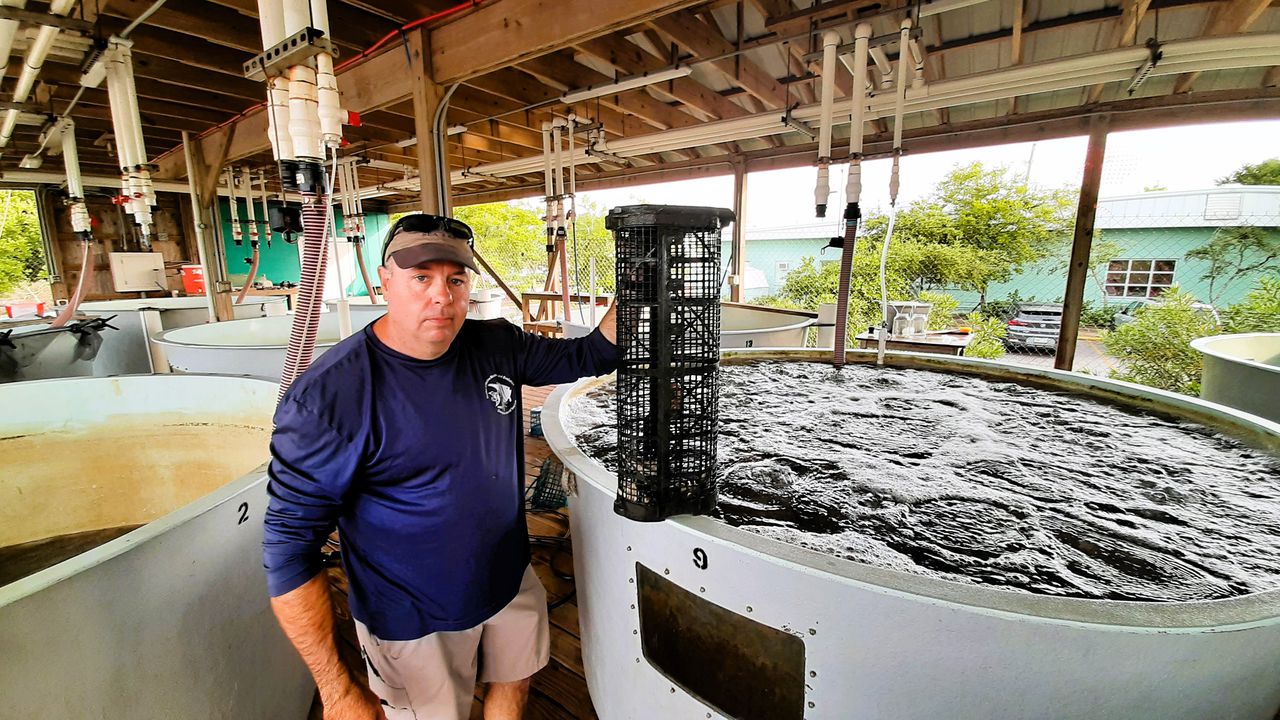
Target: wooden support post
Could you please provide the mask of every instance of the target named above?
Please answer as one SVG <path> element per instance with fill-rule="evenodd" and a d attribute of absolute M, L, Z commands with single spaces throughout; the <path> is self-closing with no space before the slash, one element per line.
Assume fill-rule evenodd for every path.
<path fill-rule="evenodd" d="M 1055 369 L 1072 371 L 1083 303 L 1083 293 L 1088 270 L 1103 163 L 1107 135 L 1110 123 L 1110 115 L 1103 114 L 1092 118 L 1077 212 L 1076 222 L 1064 298 L 1063 314 L 1056 352 Z"/>
<path fill-rule="evenodd" d="M 746 254 L 745 206 L 747 191 L 747 168 L 744 159 L 740 157 L 734 158 L 734 201 L 733 208 L 735 216 L 731 251 L 732 265 L 729 269 L 732 280 L 730 284 L 730 298 L 732 302 L 744 302 L 744 288 L 747 263 Z"/>
<path fill-rule="evenodd" d="M 212 161 L 203 155 L 203 145 L 192 140 L 187 132 L 183 132 L 184 149 L 191 200 L 192 231 L 195 235 L 199 260 L 204 270 L 206 293 L 210 299 L 213 320 L 219 321 L 234 320 L 231 285 L 227 278 L 226 267 L 219 259 L 220 231 L 211 220 L 217 214 L 213 211 L 217 198 L 217 189 L 220 175 L 236 126 L 232 124 L 220 130 L 212 146 L 218 153 Z"/>
<path fill-rule="evenodd" d="M 409 36 L 409 49 L 413 78 L 413 103 L 419 176 L 421 209 L 424 213 L 444 215 L 450 211 L 446 204 L 440 201 L 441 195 L 438 178 L 438 165 L 446 160 L 437 156 L 434 141 L 434 119 L 443 95 L 442 88 L 432 80 L 430 36 L 426 27 L 412 32 Z"/>

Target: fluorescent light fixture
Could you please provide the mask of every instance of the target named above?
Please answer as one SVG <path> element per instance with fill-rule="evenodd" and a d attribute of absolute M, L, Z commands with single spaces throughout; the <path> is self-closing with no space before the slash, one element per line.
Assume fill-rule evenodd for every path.
<path fill-rule="evenodd" d="M 692 67 L 687 65 L 672 68 L 665 70 L 628 77 L 613 83 L 594 87 L 589 87 L 567 93 L 560 98 L 560 102 L 570 104 L 617 93 L 688 76 L 692 71 Z"/>
<path fill-rule="evenodd" d="M 450 136 L 458 135 L 464 133 L 468 131 L 468 127 L 465 125 L 459 124 L 448 127 L 447 131 L 447 135 Z"/>
<path fill-rule="evenodd" d="M 19 167 L 25 169 L 37 169 L 41 167 L 43 160 L 38 154 L 27 154 L 19 163 Z"/>

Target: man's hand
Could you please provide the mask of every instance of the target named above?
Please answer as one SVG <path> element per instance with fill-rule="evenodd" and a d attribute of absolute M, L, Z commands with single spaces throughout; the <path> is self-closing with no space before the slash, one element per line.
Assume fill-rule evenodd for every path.
<path fill-rule="evenodd" d="M 351 682 L 347 689 L 334 698 L 322 698 L 324 720 L 386 720 L 379 700 L 372 692 Z"/>

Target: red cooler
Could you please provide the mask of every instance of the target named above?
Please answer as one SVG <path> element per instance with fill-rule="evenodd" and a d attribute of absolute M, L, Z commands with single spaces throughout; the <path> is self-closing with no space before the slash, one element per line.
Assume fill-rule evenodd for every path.
<path fill-rule="evenodd" d="M 199 265 L 184 265 L 180 267 L 184 291 L 189 295 L 202 295 L 206 292 L 203 266 Z"/>

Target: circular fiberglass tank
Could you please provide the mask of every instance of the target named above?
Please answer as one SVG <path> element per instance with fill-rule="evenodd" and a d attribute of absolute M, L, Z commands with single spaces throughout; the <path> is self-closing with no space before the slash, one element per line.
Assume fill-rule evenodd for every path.
<path fill-rule="evenodd" d="M 111 324 L 118 329 L 110 346 L 104 348 L 95 362 L 93 375 L 101 376 L 165 372 L 166 362 L 162 352 L 154 352 L 148 338 L 164 331 L 209 323 L 207 300 L 204 296 L 185 296 L 88 302 L 80 304 L 79 311 L 90 316 L 112 317 Z M 233 305 L 234 319 L 256 318 L 271 315 L 283 315 L 286 311 L 285 297 L 279 296 L 248 296 L 243 303 Z"/>
<path fill-rule="evenodd" d="M 314 689 L 310 676 L 273 618 L 261 563 L 261 526 L 267 499 L 265 465 L 277 384 L 245 378 L 158 375 L 41 381 L 0 386 L 0 406 L 22 410 L 0 417 L 0 644 L 5 649 L 0 671 L 1 716 L 17 718 L 305 718 Z"/>
<path fill-rule="evenodd" d="M 728 302 L 722 302 L 721 307 L 721 326 L 720 339 L 722 348 L 804 348 L 808 329 L 818 321 L 815 313 Z"/>
<path fill-rule="evenodd" d="M 19 326 L 6 333 L 0 328 L 0 383 L 88 376 L 95 374 L 95 367 L 117 342 L 121 341 L 119 332 L 103 325 L 100 321 L 75 321 L 57 329 L 47 323 Z"/>
<path fill-rule="evenodd" d="M 1203 355 L 1203 370 L 1200 397 L 1205 400 L 1225 405 L 1280 423 L 1280 333 L 1249 333 L 1201 338 L 1191 342 L 1192 347 Z"/>
<path fill-rule="evenodd" d="M 278 380 L 282 373 L 294 315 L 213 323 L 168 331 L 156 336 L 154 342 L 163 348 L 172 369 L 177 372 L 251 376 Z M 321 313 L 313 358 L 318 357 L 340 341 L 337 313 Z M 352 332 L 358 332 L 377 318 L 374 313 L 352 313 Z"/>
<path fill-rule="evenodd" d="M 1036 594 L 876 566 L 801 547 L 709 517 L 680 517 L 654 523 L 635 523 L 614 513 L 617 476 L 578 447 L 565 428 L 576 421 L 565 414 L 609 378 L 562 386 L 545 402 L 542 421 L 548 442 L 573 476 L 570 502 L 584 663 L 591 693 L 602 718 L 709 717 L 788 719 L 851 718 L 862 720 L 1021 720 L 1027 718 L 1086 718 L 1098 720 L 1273 720 L 1280 702 L 1280 590 L 1268 589 L 1216 600 L 1153 602 L 1087 599 Z M 1062 391 L 1165 418 L 1177 428 L 1188 421 L 1230 435 L 1268 459 L 1280 450 L 1280 425 L 1194 399 L 1119 382 L 1057 371 L 1010 367 L 980 360 L 890 353 L 889 366 L 934 371 L 931 376 Z M 769 360 L 829 362 L 829 350 L 726 353 L 725 364 Z M 784 412 L 802 425 L 814 414 L 798 404 Z M 849 363 L 874 364 L 874 353 L 850 352 Z M 976 537 L 998 536 L 996 529 L 978 524 Z M 1033 453 L 1015 436 L 1006 443 Z M 814 426 L 806 432 L 828 434 L 834 429 Z M 857 412 L 836 406 L 832 415 Z M 750 393 L 772 392 L 763 385 Z"/>

